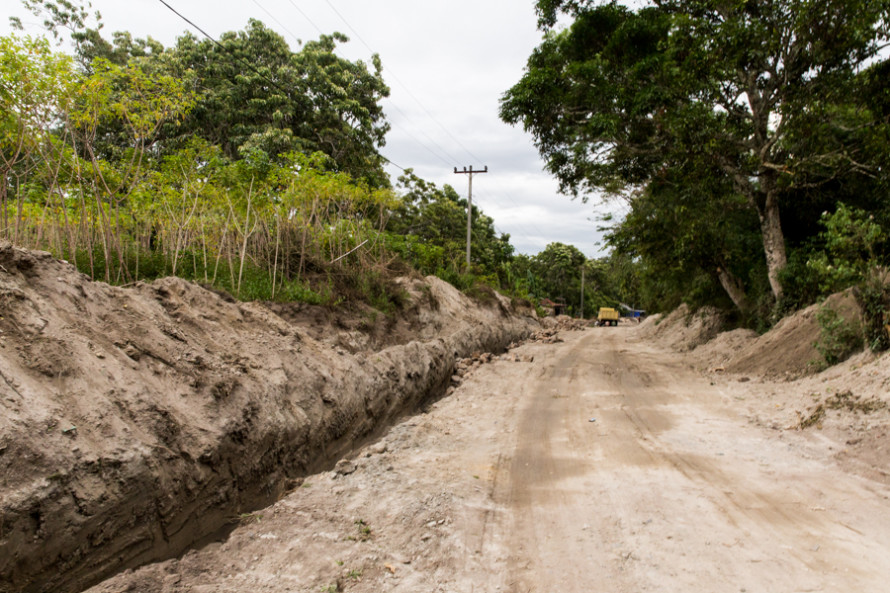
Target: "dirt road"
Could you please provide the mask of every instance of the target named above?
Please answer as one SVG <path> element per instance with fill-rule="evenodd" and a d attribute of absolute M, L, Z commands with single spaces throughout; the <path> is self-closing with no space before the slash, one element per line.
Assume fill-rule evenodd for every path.
<path fill-rule="evenodd" d="M 478 368 L 456 391 L 422 415 L 406 420 L 337 471 L 318 474 L 262 513 L 236 518 L 242 523 L 228 539 L 174 560 L 128 572 L 93 588 L 93 592 L 351 591 L 720 592 L 887 591 L 890 565 L 890 487 L 841 471 L 828 452 L 835 444 L 812 434 L 771 430 L 751 423 L 739 413 L 738 390 L 727 390 L 692 371 L 680 356 L 639 339 L 632 328 L 600 328 L 564 334 L 564 344 L 528 344 L 510 353 L 534 358 L 533 362 L 496 361 Z"/>

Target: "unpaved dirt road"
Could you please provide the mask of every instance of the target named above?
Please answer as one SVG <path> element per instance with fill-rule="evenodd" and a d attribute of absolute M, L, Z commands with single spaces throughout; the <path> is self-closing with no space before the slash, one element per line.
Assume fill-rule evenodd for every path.
<path fill-rule="evenodd" d="M 890 587 L 890 487 L 842 471 L 828 451 L 837 445 L 818 435 L 766 429 L 740 415 L 737 389 L 727 390 L 691 370 L 681 356 L 641 340 L 631 327 L 564 333 L 561 345 L 527 344 L 507 355 L 534 356 L 533 362 L 496 361 L 478 368 L 453 394 L 432 406 L 426 414 L 407 419 L 338 470 L 316 475 L 267 510 L 244 518 L 228 539 L 170 561 L 123 574 L 93 588 L 93 592 L 351 591 L 572 592 L 884 592 Z"/>

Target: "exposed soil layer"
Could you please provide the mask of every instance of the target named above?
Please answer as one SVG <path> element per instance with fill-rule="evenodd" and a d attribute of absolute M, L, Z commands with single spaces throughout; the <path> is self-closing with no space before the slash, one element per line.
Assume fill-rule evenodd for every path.
<path fill-rule="evenodd" d="M 270 507 L 246 517 L 227 539 L 177 558 L 128 571 L 92 588 L 89 593 L 205 593 L 434 592 L 699 593 L 757 591 L 848 591 L 885 593 L 890 566 L 890 487 L 873 472 L 887 468 L 888 450 L 873 439 L 886 431 L 890 417 L 885 405 L 890 367 L 887 357 L 857 359 L 798 381 L 772 380 L 711 370 L 702 375 L 694 366 L 717 367 L 683 345 L 647 335 L 646 328 L 623 326 L 559 332 L 559 340 L 540 339 L 495 357 L 480 356 L 463 362 L 460 385 L 424 413 L 402 421 L 380 439 L 332 470 L 309 476 L 303 485 Z M 797 417 L 817 385 L 826 414 L 821 427 L 797 428 Z M 846 381 L 853 395 L 836 392 Z"/>
<path fill-rule="evenodd" d="M 751 374 L 777 379 L 797 379 L 814 373 L 824 368 L 823 359 L 816 347 L 822 332 L 817 316 L 823 306 L 834 310 L 845 323 L 859 327 L 862 323 L 862 316 L 854 297 L 848 291 L 830 296 L 824 303 L 812 305 L 781 320 L 769 331 L 761 336 L 752 330 L 738 329 L 721 333 L 723 319 L 714 311 L 706 308 L 692 314 L 685 304 L 666 316 L 652 316 L 641 324 L 641 334 L 651 339 L 655 339 L 681 352 L 690 352 L 690 359 L 698 361 L 703 370 L 716 369 L 732 373 Z"/>
<path fill-rule="evenodd" d="M 319 312 L 301 316 L 299 310 L 233 301 L 174 277 L 121 289 L 92 281 L 45 253 L 22 251 L 5 244 L 0 245 L 0 575 L 0 592 L 77 591 L 121 570 L 179 554 L 243 515 L 274 502 L 309 473 L 325 468 L 398 417 L 448 389 L 457 359 L 479 351 L 499 351 L 540 327 L 531 309 L 517 309 L 500 297 L 481 307 L 438 279 L 404 280 L 408 304 L 394 324 L 405 331 L 377 330 L 389 317 L 368 312 L 366 319 L 307 329 Z"/>

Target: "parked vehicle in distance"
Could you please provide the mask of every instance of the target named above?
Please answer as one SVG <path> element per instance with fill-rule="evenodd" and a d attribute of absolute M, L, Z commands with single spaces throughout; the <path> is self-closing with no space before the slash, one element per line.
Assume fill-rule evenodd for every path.
<path fill-rule="evenodd" d="M 619 311 L 613 308 L 603 307 L 599 309 L 597 317 L 597 325 L 602 326 L 606 325 L 617 326 L 620 318 Z"/>

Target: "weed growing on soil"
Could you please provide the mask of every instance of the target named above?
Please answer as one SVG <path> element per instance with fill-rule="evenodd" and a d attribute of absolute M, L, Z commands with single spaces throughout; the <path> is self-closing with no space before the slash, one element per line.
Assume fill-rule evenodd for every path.
<path fill-rule="evenodd" d="M 354 536 L 349 536 L 347 539 L 351 541 L 368 541 L 372 536 L 372 531 L 366 522 L 362 519 L 356 519 L 354 523 L 357 529 L 358 534 Z"/>
<path fill-rule="evenodd" d="M 262 519 L 263 515 L 259 513 L 242 513 L 236 517 L 230 522 L 237 523 L 241 525 L 246 525 L 252 523 L 259 523 Z"/>
<path fill-rule="evenodd" d="M 803 430 L 813 426 L 821 428 L 821 424 L 824 419 L 826 414 L 825 407 L 823 404 L 819 404 L 808 416 L 804 416 L 799 412 L 797 412 L 798 418 L 798 423 L 796 427 L 797 430 Z"/>
<path fill-rule="evenodd" d="M 851 412 L 867 414 L 887 408 L 887 403 L 876 397 L 865 399 L 853 394 L 850 390 L 835 393 L 835 394 L 819 404 L 807 415 L 797 412 L 798 418 L 798 423 L 794 428 L 802 430 L 815 426 L 821 429 L 822 423 L 826 416 L 828 410 L 845 410 Z M 819 398 L 819 394 L 812 394 L 815 400 Z"/>
<path fill-rule="evenodd" d="M 849 389 L 842 392 L 838 392 L 833 396 L 829 398 L 825 401 L 825 406 L 830 409 L 837 410 L 845 409 L 849 411 L 867 413 L 878 411 L 887 407 L 887 403 L 879 398 L 875 397 L 867 399 L 863 399 L 859 396 L 854 395 Z"/>

